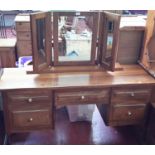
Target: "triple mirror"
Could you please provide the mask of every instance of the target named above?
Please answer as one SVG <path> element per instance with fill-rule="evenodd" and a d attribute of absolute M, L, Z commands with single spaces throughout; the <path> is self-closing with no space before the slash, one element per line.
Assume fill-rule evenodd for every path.
<path fill-rule="evenodd" d="M 114 71 L 116 58 L 118 37 L 119 31 L 120 16 L 109 12 L 88 12 L 46 12 L 31 14 L 31 31 L 32 37 L 33 59 L 33 72 L 43 72 L 54 71 L 58 68 L 66 66 L 66 71 L 69 66 L 74 66 L 76 72 L 76 67 L 85 67 L 86 69 L 91 66 L 94 67 L 100 66 L 99 68 L 103 67 L 109 70 Z"/>

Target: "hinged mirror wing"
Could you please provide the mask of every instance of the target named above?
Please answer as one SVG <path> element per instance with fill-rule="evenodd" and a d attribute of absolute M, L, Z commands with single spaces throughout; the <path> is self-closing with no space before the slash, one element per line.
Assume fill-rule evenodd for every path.
<path fill-rule="evenodd" d="M 120 15 L 108 12 L 101 12 L 100 17 L 100 22 L 99 39 L 99 60 L 101 64 L 106 70 L 115 71 L 115 66 L 117 54 L 118 48 L 119 31 L 120 21 Z"/>
<path fill-rule="evenodd" d="M 49 12 L 42 12 L 40 13 L 34 13 L 30 15 L 31 27 L 32 46 L 33 54 L 33 72 L 38 72 L 46 70 L 47 67 L 51 65 L 52 54 L 51 51 L 52 48 L 51 43 L 51 13 Z"/>

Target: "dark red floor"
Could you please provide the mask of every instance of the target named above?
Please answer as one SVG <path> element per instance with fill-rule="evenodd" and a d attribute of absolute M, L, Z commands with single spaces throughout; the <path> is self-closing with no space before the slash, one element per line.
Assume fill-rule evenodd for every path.
<path fill-rule="evenodd" d="M 57 111 L 55 129 L 54 131 L 40 131 L 28 133 L 21 133 L 15 134 L 11 136 L 11 144 L 17 144 L 15 145 L 22 144 L 48 144 L 46 145 L 54 144 L 52 145 L 61 144 L 78 144 L 76 145 L 85 144 L 123 144 L 138 144 L 132 131 L 130 126 L 113 128 L 113 127 L 106 127 L 97 109 L 95 111 L 93 118 L 92 123 L 86 122 L 80 122 L 70 123 L 67 112 L 64 108 Z M 2 138 L 0 138 L 0 142 L 2 145 Z M 2 129 L 1 128 L 0 132 L 3 133 Z"/>

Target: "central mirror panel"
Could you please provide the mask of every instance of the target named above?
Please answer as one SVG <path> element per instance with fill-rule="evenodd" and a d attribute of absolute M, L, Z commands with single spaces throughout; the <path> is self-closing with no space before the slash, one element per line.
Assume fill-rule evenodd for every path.
<path fill-rule="evenodd" d="M 58 32 L 59 42 L 58 46 L 59 50 L 59 61 L 90 61 L 91 57 L 91 51 L 92 33 L 92 27 L 91 23 L 93 22 L 93 18 L 92 16 L 88 17 L 90 16 L 60 16 L 58 22 Z"/>
<path fill-rule="evenodd" d="M 86 63 L 90 63 L 94 64 L 95 62 L 94 58 L 96 45 L 96 33 L 95 26 L 97 23 L 97 17 L 96 20 L 96 24 L 94 21 L 95 17 L 94 13 L 82 12 L 66 12 L 68 13 L 62 12 L 56 13 L 54 13 L 54 23 L 58 22 L 53 26 L 56 27 L 57 25 L 57 31 L 54 32 L 54 40 L 56 44 L 55 45 L 56 59 L 55 64 L 68 64 L 66 65 L 74 64 L 78 64 L 82 65 L 82 62 L 86 64 Z"/>

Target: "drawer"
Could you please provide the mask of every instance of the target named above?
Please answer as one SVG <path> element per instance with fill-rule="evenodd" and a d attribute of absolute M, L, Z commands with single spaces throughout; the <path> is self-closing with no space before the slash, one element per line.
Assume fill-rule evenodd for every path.
<path fill-rule="evenodd" d="M 18 57 L 23 56 L 28 56 L 32 55 L 32 46 L 31 41 L 25 40 L 20 41 L 22 40 L 18 40 L 17 43 L 17 51 Z"/>
<path fill-rule="evenodd" d="M 88 104 L 103 103 L 108 104 L 109 100 L 109 97 L 110 89 L 105 89 L 101 90 L 96 90 L 80 91 L 74 91 L 56 92 L 55 95 L 55 101 L 56 105 L 60 105 L 77 104 Z"/>
<path fill-rule="evenodd" d="M 16 30 L 18 34 L 18 31 L 30 31 L 30 22 L 16 22 Z"/>
<path fill-rule="evenodd" d="M 12 125 L 13 129 L 23 128 L 26 129 L 26 127 L 30 129 L 30 128 L 35 127 L 34 129 L 37 129 L 37 127 L 41 127 L 40 128 L 45 126 L 49 126 L 49 128 L 52 124 L 52 114 L 50 110 L 51 109 L 42 109 L 42 110 L 20 111 L 12 111 L 11 115 L 12 117 L 11 116 L 12 121 Z"/>
<path fill-rule="evenodd" d="M 22 40 L 26 40 L 31 41 L 31 33 L 29 31 L 25 32 L 20 31 L 18 32 L 17 33 L 17 38 L 19 41 Z"/>
<path fill-rule="evenodd" d="M 126 105 L 116 105 L 112 107 L 112 112 L 111 117 L 112 115 L 112 121 L 127 121 L 127 123 L 131 121 L 132 121 L 136 122 L 135 121 L 140 123 L 141 122 L 143 121 L 145 115 L 146 105 L 147 104 L 141 104 L 137 105 L 130 105 L 132 106 Z"/>
<path fill-rule="evenodd" d="M 19 104 L 17 105 L 21 104 L 30 105 L 42 103 L 41 104 L 51 103 L 52 101 L 52 95 L 51 91 L 47 90 L 33 90 L 35 91 L 29 90 L 16 90 L 14 91 L 7 91 L 7 97 L 6 95 L 8 102 L 8 104 Z"/>
<path fill-rule="evenodd" d="M 146 88 L 129 87 L 125 88 L 126 87 L 122 88 L 113 88 L 112 91 L 112 104 L 133 104 L 131 103 L 135 104 L 136 102 L 136 104 L 147 103 L 150 101 L 151 89 L 146 87 Z"/>

